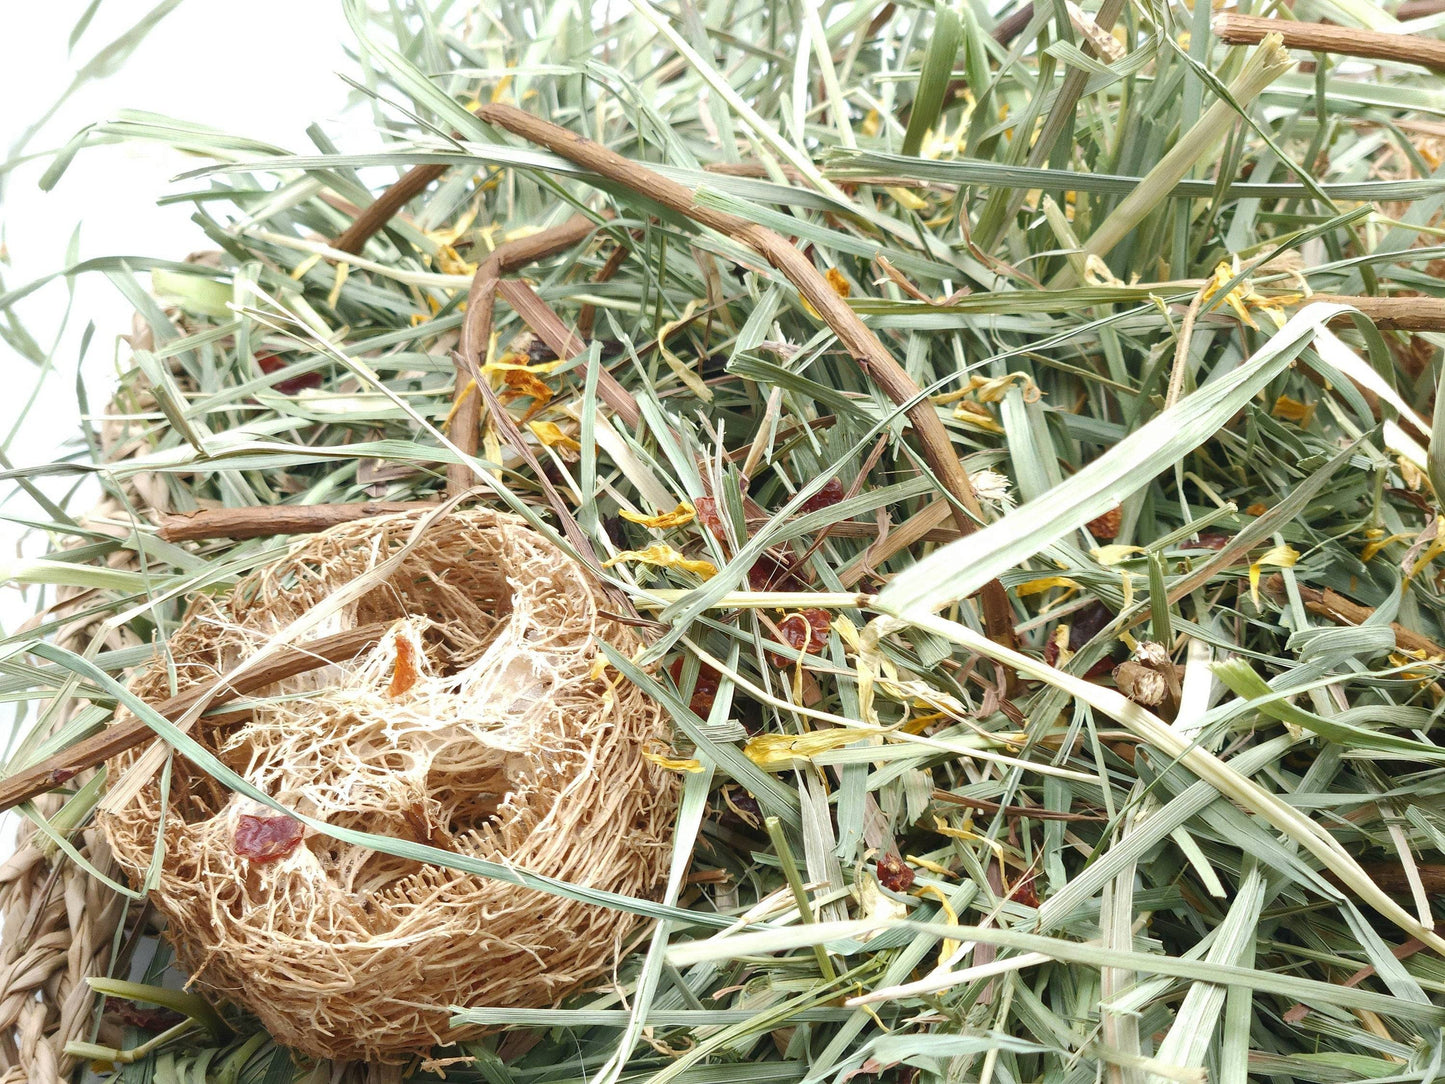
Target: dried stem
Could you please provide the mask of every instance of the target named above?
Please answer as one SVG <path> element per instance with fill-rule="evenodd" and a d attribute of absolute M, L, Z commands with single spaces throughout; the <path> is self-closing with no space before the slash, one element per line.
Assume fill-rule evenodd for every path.
<path fill-rule="evenodd" d="M 484 120 L 523 137 L 751 248 L 786 276 L 818 313 L 871 379 L 909 416 L 925 457 L 946 491 L 958 502 L 952 515 L 961 534 L 971 533 L 983 515 L 967 475 L 931 402 L 873 333 L 832 288 L 807 258 L 777 233 L 745 219 L 696 204 L 689 189 L 572 132 L 513 107 L 496 103 L 482 106 L 478 113 Z M 1013 642 L 1013 614 L 1001 583 L 992 580 L 982 591 L 984 618 L 989 635 L 999 642 Z"/>
<path fill-rule="evenodd" d="M 501 244 L 479 264 L 468 294 L 466 315 L 462 327 L 459 353 L 480 369 L 485 361 L 492 331 L 493 311 L 498 283 L 502 275 L 572 247 L 591 235 L 596 225 L 585 215 L 576 215 L 563 223 L 529 237 Z M 472 390 L 470 373 L 467 367 L 457 363 L 455 400 L 450 431 L 452 441 L 466 456 L 476 455 L 481 400 Z M 448 495 L 455 496 L 466 491 L 474 482 L 472 469 L 465 463 L 448 465 Z"/>
<path fill-rule="evenodd" d="M 213 708 L 279 681 L 329 664 L 347 661 L 378 640 L 386 632 L 386 624 L 372 624 L 318 639 L 306 644 L 281 649 L 273 659 L 232 679 L 224 675 L 207 684 L 198 686 L 156 705 L 154 710 L 173 722 L 201 700 L 209 698 Z M 77 774 L 127 750 L 149 742 L 156 733 L 137 717 L 111 726 L 0 782 L 0 812 L 64 784 Z M 216 717 L 202 716 L 200 723 L 216 723 Z"/>
<path fill-rule="evenodd" d="M 352 225 L 335 240 L 332 247 L 356 255 L 360 254 L 366 242 L 377 232 L 408 202 L 444 173 L 448 166 L 434 165 L 415 165 L 355 218 Z"/>
<path fill-rule="evenodd" d="M 1445 42 L 1410 34 L 1380 32 L 1351 27 L 1259 17 L 1227 12 L 1214 17 L 1213 28 L 1216 36 L 1228 44 L 1252 44 L 1261 41 L 1268 33 L 1280 34 L 1285 48 L 1368 59 L 1396 61 L 1420 65 L 1435 71 L 1445 71 Z"/>
<path fill-rule="evenodd" d="M 1364 624 L 1375 612 L 1374 608 L 1357 603 L 1330 589 L 1321 590 L 1298 584 L 1299 594 L 1306 610 L 1343 626 L 1356 626 Z M 1397 623 L 1390 623 L 1399 649 L 1414 652 L 1422 652 L 1433 658 L 1445 657 L 1445 648 L 1434 641 Z M 1277 573 L 1266 579 L 1263 590 L 1273 598 L 1280 599 L 1285 597 L 1284 579 Z"/>
<path fill-rule="evenodd" d="M 425 502 L 365 502 L 355 503 L 300 506 L 273 506 L 206 509 L 184 514 L 164 514 L 157 534 L 163 541 L 176 542 L 223 538 L 236 540 L 318 532 L 342 523 L 373 516 L 390 514 L 434 506 Z"/>
<path fill-rule="evenodd" d="M 434 502 L 367 502 L 298 506 L 277 506 L 260 508 L 208 509 L 186 514 L 167 514 L 157 535 L 167 542 L 195 541 L 214 539 L 240 540 L 285 535 L 316 533 L 340 524 L 368 517 L 436 507 Z M 830 536 L 845 538 L 872 538 L 880 532 L 877 524 L 858 520 L 844 520 L 827 526 Z M 937 526 L 918 534 L 913 541 L 946 542 L 959 538 L 957 530 L 949 526 Z M 759 515 L 748 519 L 749 528 L 755 529 L 772 522 L 773 516 Z M 890 532 L 890 537 L 905 528 L 899 527 Z"/>
<path fill-rule="evenodd" d="M 1381 330 L 1445 332 L 1445 299 L 1424 296 L 1392 297 L 1330 295 L 1317 294 L 1310 297 L 1306 301 L 1349 305 L 1356 308 Z M 1350 314 L 1342 314 L 1331 323 L 1349 323 Z"/>

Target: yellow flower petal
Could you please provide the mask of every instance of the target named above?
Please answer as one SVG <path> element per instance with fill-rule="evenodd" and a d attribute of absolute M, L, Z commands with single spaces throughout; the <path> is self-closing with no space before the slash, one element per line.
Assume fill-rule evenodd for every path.
<path fill-rule="evenodd" d="M 1273 416 L 1292 422 L 1302 427 L 1307 427 L 1312 420 L 1315 412 L 1314 404 L 1307 404 L 1294 399 L 1286 395 L 1280 395 L 1276 400 L 1271 412 Z"/>
<path fill-rule="evenodd" d="M 1362 550 L 1360 556 L 1362 562 L 1367 563 L 1383 549 L 1390 544 L 1397 541 L 1408 541 L 1412 536 L 1407 533 L 1397 533 L 1370 542 Z"/>
<path fill-rule="evenodd" d="M 1078 582 L 1068 577 L 1060 576 L 1052 576 L 1034 579 L 1018 585 L 1015 589 L 1015 593 L 1020 597 L 1043 593 L 1056 588 L 1067 588 L 1070 593 L 1080 588 Z"/>
<path fill-rule="evenodd" d="M 1267 565 L 1287 568 L 1295 566 L 1300 554 L 1286 543 L 1272 548 L 1250 565 L 1248 573 L 1249 577 L 1251 598 L 1257 608 L 1260 604 L 1258 589 L 1263 567 Z"/>
<path fill-rule="evenodd" d="M 577 440 L 566 434 L 557 424 L 547 421 L 534 421 L 529 423 L 529 427 L 542 443 L 548 446 L 557 446 L 574 451 L 581 451 L 581 445 Z"/>
<path fill-rule="evenodd" d="M 680 502 L 673 511 L 652 516 L 648 516 L 625 509 L 620 511 L 620 515 L 625 520 L 655 529 L 669 529 L 687 524 L 695 518 L 695 509 L 689 502 Z"/>
<path fill-rule="evenodd" d="M 632 550 L 624 551 L 604 563 L 604 567 L 611 567 L 623 561 L 634 561 L 638 563 L 670 568 L 677 568 L 694 574 L 706 579 L 717 574 L 717 567 L 709 561 L 687 558 L 667 544 L 658 543 L 641 550 Z"/>
<path fill-rule="evenodd" d="M 1144 547 L 1134 545 L 1112 544 L 1091 549 L 1090 552 L 1101 565 L 1112 566 L 1120 563 L 1132 555 L 1146 552 Z"/>
<path fill-rule="evenodd" d="M 696 773 L 704 771 L 700 761 L 694 758 L 682 759 L 669 757 L 648 751 L 643 751 L 642 756 L 650 762 L 668 770 L 679 772 Z"/>
<path fill-rule="evenodd" d="M 882 728 L 866 727 L 837 727 L 832 729 L 797 735 L 762 734 L 750 739 L 743 748 L 743 753 L 759 767 L 767 771 L 783 771 L 792 766 L 795 760 L 806 759 L 865 738 L 876 737 L 885 732 Z"/>

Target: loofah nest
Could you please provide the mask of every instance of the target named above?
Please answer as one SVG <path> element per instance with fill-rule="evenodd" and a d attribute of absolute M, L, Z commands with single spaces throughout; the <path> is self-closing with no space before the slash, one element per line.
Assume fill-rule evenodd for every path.
<path fill-rule="evenodd" d="M 353 660 L 280 681 L 255 696 L 288 697 L 256 707 L 248 718 L 195 732 L 226 764 L 287 806 L 335 825 L 419 842 L 614 892 L 647 897 L 663 877 L 676 798 L 676 778 L 640 755 L 667 732 L 657 704 L 598 665 L 600 638 L 630 653 L 641 645 L 630 629 L 599 616 L 596 586 L 576 563 L 518 519 L 477 509 L 443 518 L 424 533 L 390 575 L 307 635 L 321 636 L 377 622 L 393 623 L 379 643 Z M 196 981 L 253 1011 L 278 1040 L 315 1056 L 379 1059 L 458 1039 L 447 1026 L 448 1005 L 543 1006 L 608 971 L 636 919 L 626 913 L 339 843 L 232 792 L 177 757 L 164 821 L 165 855 L 153 901 L 169 920 L 169 936 Z M 230 669 L 283 627 L 403 548 L 421 516 L 406 514 L 350 523 L 310 538 L 283 561 L 252 574 L 227 597 L 198 600 L 160 658 L 132 686 L 151 703 L 194 686 Z M 159 779 L 103 822 L 116 856 L 135 880 L 148 869 L 162 818 Z M 134 758 L 111 764 L 112 779 Z"/>

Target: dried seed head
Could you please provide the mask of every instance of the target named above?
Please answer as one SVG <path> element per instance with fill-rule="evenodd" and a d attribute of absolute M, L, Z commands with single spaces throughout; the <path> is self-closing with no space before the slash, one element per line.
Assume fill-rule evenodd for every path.
<path fill-rule="evenodd" d="M 1162 674 L 1140 662 L 1128 660 L 1114 670 L 1114 678 L 1119 691 L 1134 702 L 1147 707 L 1154 707 L 1164 702 L 1168 691 L 1166 679 Z"/>
<path fill-rule="evenodd" d="M 1155 670 L 1162 670 L 1171 664 L 1168 653 L 1162 644 L 1152 641 L 1138 641 L 1134 652 L 1136 660 Z"/>

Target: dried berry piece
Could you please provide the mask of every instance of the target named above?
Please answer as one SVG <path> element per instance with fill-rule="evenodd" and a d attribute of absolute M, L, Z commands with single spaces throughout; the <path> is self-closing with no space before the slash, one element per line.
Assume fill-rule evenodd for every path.
<path fill-rule="evenodd" d="M 248 814 L 240 814 L 233 841 L 233 850 L 237 855 L 258 863 L 270 862 L 284 857 L 293 851 L 301 841 L 304 830 L 301 823 L 288 816 L 265 817 Z"/>
<path fill-rule="evenodd" d="M 1041 901 L 1035 889 L 1036 876 L 1031 875 L 1020 880 L 1013 888 L 1009 895 L 1011 899 L 1027 907 L 1037 908 Z"/>
<path fill-rule="evenodd" d="M 807 589 L 807 584 L 798 573 L 798 562 L 796 557 L 790 553 L 779 555 L 771 551 L 765 551 L 748 571 L 750 588 L 755 591 L 801 591 Z"/>
<path fill-rule="evenodd" d="M 802 503 L 801 508 L 802 512 L 814 512 L 835 504 L 843 499 L 845 492 L 843 485 L 837 478 L 830 478 L 825 484 L 821 490 L 810 497 Z"/>
<path fill-rule="evenodd" d="M 915 881 L 915 873 L 896 853 L 889 852 L 880 856 L 876 864 L 876 875 L 880 885 L 891 891 L 899 893 L 905 892 L 912 887 Z"/>
<path fill-rule="evenodd" d="M 304 389 L 322 387 L 324 377 L 318 372 L 312 371 L 277 381 L 272 385 L 273 389 L 287 395 L 294 395 Z M 287 363 L 275 354 L 264 354 L 256 356 L 257 363 L 262 372 L 268 375 L 276 373 L 290 367 Z"/>
<path fill-rule="evenodd" d="M 807 609 L 785 615 L 778 623 L 779 637 L 787 644 L 803 654 L 820 654 L 827 645 L 831 629 L 831 618 L 827 611 L 819 609 Z M 786 668 L 792 661 L 775 653 L 769 653 L 771 664 L 778 668 Z"/>
<path fill-rule="evenodd" d="M 1199 535 L 1195 545 L 1200 548 L 1215 550 L 1223 550 L 1231 540 L 1232 536 L 1221 532 L 1204 532 Z"/>
<path fill-rule="evenodd" d="M 416 683 L 420 676 L 414 645 L 406 635 L 398 635 L 395 640 L 396 650 L 395 666 L 388 690 L 388 696 L 394 698 L 399 696 L 411 689 Z"/>
<path fill-rule="evenodd" d="M 1122 521 L 1122 508 L 1117 506 L 1087 523 L 1086 528 L 1093 537 L 1100 540 L 1112 540 L 1117 537 Z"/>
<path fill-rule="evenodd" d="M 720 676 L 716 670 L 706 664 L 701 664 L 690 701 L 689 706 L 693 713 L 703 718 L 707 717 L 713 707 L 719 688 Z M 679 658 L 670 665 L 670 672 L 675 684 L 681 685 L 683 664 L 683 659 Z"/>
<path fill-rule="evenodd" d="M 722 797 L 729 810 L 749 827 L 756 830 L 762 828 L 762 816 L 760 807 L 755 798 L 739 787 L 730 786 L 723 788 Z"/>
<path fill-rule="evenodd" d="M 106 997 L 104 1005 L 104 1011 L 119 1018 L 123 1023 L 148 1032 L 159 1033 L 176 1026 L 186 1019 L 185 1015 L 174 1010 L 158 1007 L 144 1009 L 132 1000 L 114 997 Z"/>
<path fill-rule="evenodd" d="M 698 523 L 707 529 L 718 541 L 726 541 L 726 533 L 718 511 L 717 501 L 711 497 L 699 497 L 693 503 Z"/>

